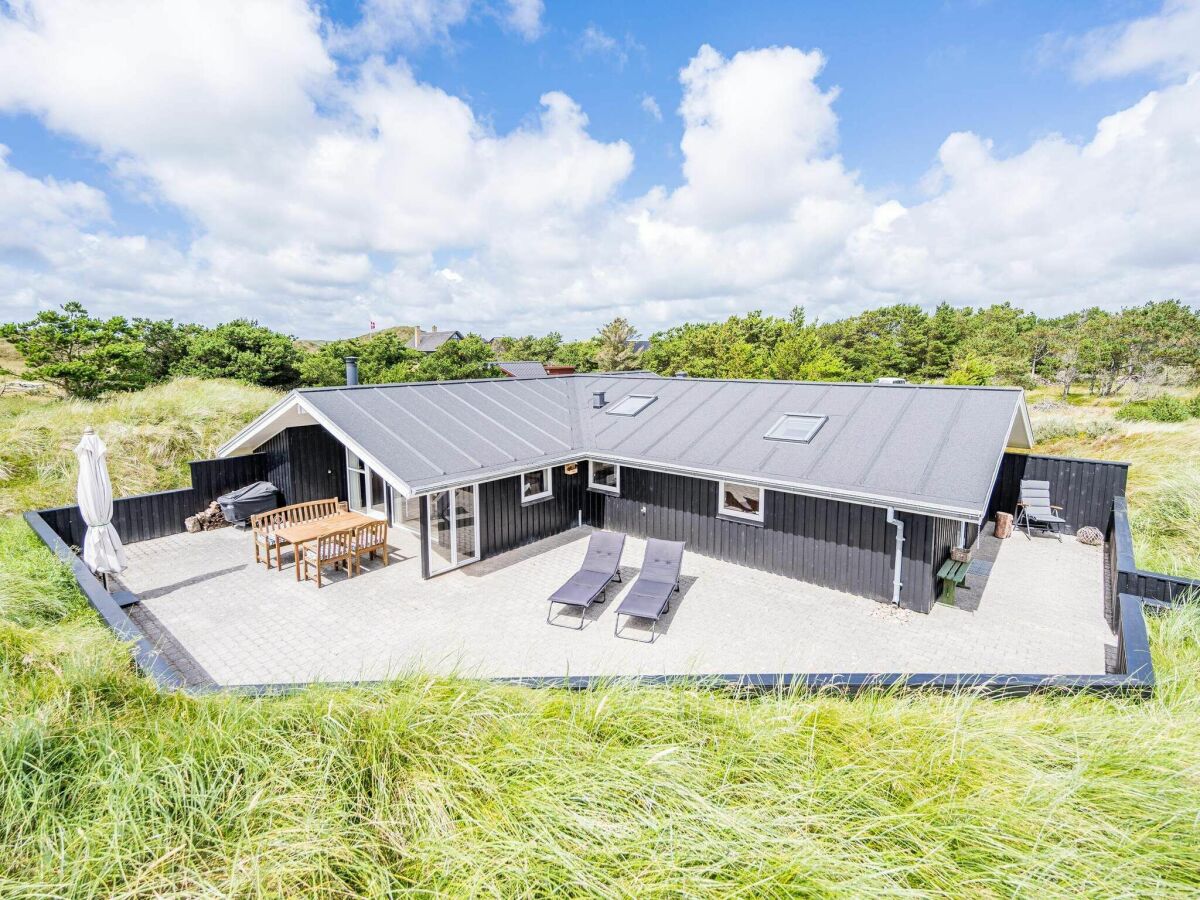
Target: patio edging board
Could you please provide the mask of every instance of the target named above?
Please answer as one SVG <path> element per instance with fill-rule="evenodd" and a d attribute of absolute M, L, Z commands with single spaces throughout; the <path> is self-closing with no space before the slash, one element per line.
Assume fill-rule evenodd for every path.
<path fill-rule="evenodd" d="M 537 688 L 591 689 L 605 684 L 634 682 L 646 686 L 675 684 L 708 685 L 754 694 L 776 691 L 829 691 L 852 695 L 867 690 L 892 690 L 973 691 L 996 697 L 1022 696 L 1037 692 L 1096 693 L 1148 697 L 1152 694 L 1155 680 L 1145 620 L 1145 609 L 1159 606 L 1133 594 L 1118 591 L 1114 584 L 1119 673 L 1098 675 L 919 673 L 740 673 L 627 676 L 507 677 L 489 678 L 491 682 Z M 68 565 L 83 595 L 119 639 L 130 644 L 134 662 L 158 687 L 201 695 L 214 692 L 234 692 L 266 695 L 292 692 L 318 686 L 331 688 L 388 684 L 391 679 L 338 682 L 312 682 L 222 686 L 188 684 L 186 678 L 167 661 L 66 542 L 46 523 L 39 510 L 23 513 L 27 523 L 50 550 Z M 1125 574 L 1121 564 L 1127 560 L 1118 539 L 1115 556 L 1118 574 Z"/>

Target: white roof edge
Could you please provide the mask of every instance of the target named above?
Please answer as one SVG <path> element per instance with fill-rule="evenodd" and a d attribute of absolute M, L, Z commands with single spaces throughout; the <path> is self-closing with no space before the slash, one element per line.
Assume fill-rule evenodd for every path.
<path fill-rule="evenodd" d="M 420 483 L 413 487 L 414 493 L 420 495 L 436 492 L 467 483 L 480 483 L 493 481 L 541 468 L 590 459 L 665 473 L 716 481 L 733 479 L 773 490 L 824 499 L 829 499 L 882 508 L 891 507 L 904 512 L 976 523 L 986 510 L 965 507 L 955 507 L 925 503 L 883 495 L 821 487 L 721 470 L 700 469 L 695 467 L 671 466 L 631 457 L 624 457 L 605 452 L 596 454 L 585 450 L 507 466 L 488 473 L 484 477 L 461 474 L 452 479 L 440 479 L 436 482 Z"/>
<path fill-rule="evenodd" d="M 219 447 L 216 452 L 217 458 L 224 458 L 234 455 L 236 451 L 253 439 L 253 435 L 262 432 L 280 416 L 287 412 L 300 396 L 297 390 L 292 390 L 261 414 L 255 418 Z M 262 440 L 253 446 L 261 446 Z"/>
<path fill-rule="evenodd" d="M 411 486 L 358 444 L 355 440 L 339 428 L 300 393 L 292 390 L 285 398 L 244 428 L 232 439 L 221 446 L 217 452 L 218 457 L 225 457 L 254 439 L 254 434 L 264 432 L 268 426 L 291 409 L 293 404 L 303 410 L 342 444 L 377 472 L 393 487 L 406 497 L 415 496 Z M 252 449 L 262 445 L 260 440 Z"/>
<path fill-rule="evenodd" d="M 1019 396 L 1017 407 L 1010 429 L 1006 446 L 1011 447 L 1017 447 L 1028 450 L 1032 450 L 1035 443 L 1035 435 L 1023 389 Z M 1021 424 L 1025 439 L 1023 443 L 1019 444 L 1013 442 L 1013 433 L 1018 422 Z"/>

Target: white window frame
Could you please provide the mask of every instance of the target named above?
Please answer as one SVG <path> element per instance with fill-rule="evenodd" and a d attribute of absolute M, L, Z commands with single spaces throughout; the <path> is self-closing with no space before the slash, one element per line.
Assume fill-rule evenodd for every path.
<path fill-rule="evenodd" d="M 452 512 L 450 516 L 450 533 L 451 563 L 448 567 L 435 572 L 430 571 L 429 578 L 434 578 L 453 570 L 478 562 L 481 558 L 481 542 L 480 483 L 472 483 L 445 488 L 425 495 L 425 513 L 424 517 L 427 536 L 426 549 L 428 564 L 431 570 L 434 556 L 433 544 L 434 536 L 433 518 L 434 514 L 432 499 L 434 494 L 444 491 L 449 493 L 449 502 L 453 504 L 454 492 L 459 489 L 470 490 L 473 495 L 474 541 L 473 556 L 467 560 L 458 558 L 457 534 L 458 524 L 456 515 Z"/>
<path fill-rule="evenodd" d="M 742 520 L 762 525 L 765 521 L 766 491 L 762 486 L 743 481 L 733 480 L 718 480 L 718 515 Z M 757 514 L 726 507 L 724 499 L 727 483 L 747 488 L 756 488 L 759 492 L 759 505 Z"/>
<path fill-rule="evenodd" d="M 828 421 L 828 416 L 812 413 L 785 413 L 779 417 L 764 435 L 764 439 L 791 443 L 810 444 Z M 796 438 L 779 436 L 774 433 L 790 418 L 799 418 L 815 420 L 816 424 L 811 434 L 806 438 Z"/>
<path fill-rule="evenodd" d="M 657 395 L 647 395 L 629 394 L 613 402 L 609 409 L 605 412 L 609 415 L 628 417 L 636 416 L 647 408 L 657 400 Z M 633 405 L 634 401 L 645 401 L 632 411 L 620 411 L 623 405 L 628 406 Z"/>
<path fill-rule="evenodd" d="M 523 472 L 520 479 L 521 502 L 523 505 L 553 497 L 552 469 L 548 467 L 542 469 Z M 535 494 L 525 495 L 525 478 L 530 475 L 538 472 L 542 473 L 545 490 Z"/>
<path fill-rule="evenodd" d="M 588 490 L 600 492 L 615 495 L 620 495 L 621 471 L 621 466 L 615 463 L 608 463 L 601 460 L 594 460 L 588 459 Z M 596 484 L 594 480 L 594 468 L 595 464 L 610 465 L 614 467 L 616 478 L 616 482 L 615 486 Z"/>
<path fill-rule="evenodd" d="M 364 498 L 365 507 L 353 510 L 374 518 L 388 519 L 387 506 L 387 500 L 390 484 L 381 473 L 373 469 L 368 462 L 356 454 L 348 447 L 344 447 L 347 477 L 348 481 L 351 473 L 364 475 Z M 372 474 L 377 475 L 383 484 L 383 492 L 384 511 L 374 510 L 375 500 L 372 484 Z M 351 464 L 352 457 L 359 461 L 361 468 Z M 347 491 L 349 496 L 349 484 L 347 484 Z"/>

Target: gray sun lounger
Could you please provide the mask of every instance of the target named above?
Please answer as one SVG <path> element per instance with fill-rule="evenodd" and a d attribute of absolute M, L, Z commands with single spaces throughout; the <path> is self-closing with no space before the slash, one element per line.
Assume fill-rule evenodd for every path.
<path fill-rule="evenodd" d="M 669 609 L 672 594 L 679 590 L 679 580 L 685 543 L 648 538 L 642 570 L 617 609 L 614 624 L 614 635 L 620 637 L 620 619 L 621 615 L 652 620 L 649 644 L 656 639 L 654 626 Z"/>
<path fill-rule="evenodd" d="M 547 617 L 548 624 L 558 624 L 551 619 L 555 604 L 579 608 L 581 612 L 578 629 L 582 629 L 587 608 L 599 598 L 606 599 L 606 587 L 614 580 L 621 582 L 619 567 L 625 539 L 625 534 L 603 531 L 598 531 L 591 535 L 585 557 L 580 569 L 550 596 Z"/>
<path fill-rule="evenodd" d="M 1028 537 L 1031 537 L 1031 528 L 1037 528 L 1053 533 L 1061 543 L 1061 535 L 1055 527 L 1066 524 L 1066 520 L 1059 516 L 1056 511 L 1061 511 L 1062 507 L 1050 504 L 1050 482 L 1041 480 L 1022 480 L 1020 486 L 1020 506 L 1015 525 L 1019 528 L 1023 523 Z"/>

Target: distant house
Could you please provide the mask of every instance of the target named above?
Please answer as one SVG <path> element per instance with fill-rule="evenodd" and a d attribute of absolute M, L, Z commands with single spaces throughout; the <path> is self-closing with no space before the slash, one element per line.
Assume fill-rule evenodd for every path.
<path fill-rule="evenodd" d="M 446 343 L 453 340 L 462 340 L 464 335 L 457 330 L 439 331 L 435 325 L 429 332 L 424 332 L 418 325 L 414 330 L 413 338 L 409 346 L 423 353 L 432 353 Z"/>
<path fill-rule="evenodd" d="M 573 366 L 550 364 L 544 364 L 538 361 L 501 361 L 492 363 L 509 377 L 520 378 L 543 377 L 559 375 L 573 374 L 575 370 Z"/>
<path fill-rule="evenodd" d="M 649 349 L 651 345 L 650 340 L 629 340 L 625 342 L 635 353 L 642 353 Z"/>

